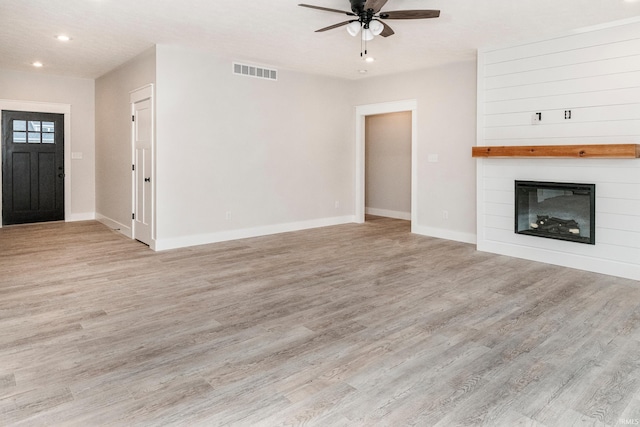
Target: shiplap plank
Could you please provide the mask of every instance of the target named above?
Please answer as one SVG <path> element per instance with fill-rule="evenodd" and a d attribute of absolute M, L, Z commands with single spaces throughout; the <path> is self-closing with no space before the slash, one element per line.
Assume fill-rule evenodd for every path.
<path fill-rule="evenodd" d="M 571 137 L 561 138 L 557 137 L 540 139 L 541 138 L 524 138 L 517 141 L 493 140 L 488 138 L 482 139 L 483 145 L 489 146 L 502 145 L 568 145 L 591 144 L 626 144 L 630 143 L 635 144 L 640 144 L 640 135 L 634 135 L 633 137 L 625 136 L 599 136 Z"/>
<path fill-rule="evenodd" d="M 603 244 L 609 244 L 619 246 L 625 248 L 629 248 L 634 249 L 634 253 L 638 253 L 640 249 L 640 232 L 637 232 L 629 230 L 624 230 L 609 228 L 598 227 L 596 231 L 598 240 Z M 640 253 L 635 261 L 640 263 Z"/>
<path fill-rule="evenodd" d="M 590 107 L 613 105 L 624 105 L 637 103 L 640 98 L 640 87 L 626 89 L 606 90 L 600 91 L 595 88 L 593 92 L 572 94 L 552 95 L 543 97 L 490 102 L 485 103 L 484 114 L 499 114 L 521 112 L 543 112 L 543 122 L 544 120 L 544 111 Z"/>
<path fill-rule="evenodd" d="M 640 200 L 640 183 L 625 183 L 599 182 L 597 185 L 597 194 L 610 198 L 621 198 L 635 200 Z M 640 167 L 638 170 L 638 174 L 640 174 Z M 639 211 L 637 215 L 640 215 Z"/>
<path fill-rule="evenodd" d="M 635 88 L 640 87 L 640 71 L 634 71 L 632 72 L 608 74 L 599 76 L 533 84 L 528 84 L 497 89 L 486 90 L 485 95 L 485 102 L 512 100 L 543 97 L 547 96 L 566 95 L 580 93 L 588 93 L 593 92 L 595 87 L 599 91 Z"/>
<path fill-rule="evenodd" d="M 594 62 L 599 60 L 617 58 L 627 56 L 640 54 L 640 38 L 636 39 L 626 40 L 618 42 L 587 47 L 585 48 L 553 53 L 493 64 L 484 66 L 486 76 L 496 76 L 564 66 L 575 64 Z"/>
<path fill-rule="evenodd" d="M 493 64 L 554 53 L 559 53 L 561 52 L 623 41 L 636 38 L 640 38 L 640 22 L 636 22 L 623 25 L 618 25 L 607 27 L 594 31 L 580 32 L 566 36 L 555 37 L 548 39 L 526 43 L 504 48 L 484 51 L 485 61 L 486 64 Z"/>
<path fill-rule="evenodd" d="M 510 191 L 514 191 L 514 184 L 512 179 L 504 178 L 505 177 L 495 178 L 487 177 L 484 181 L 484 190 Z"/>
<path fill-rule="evenodd" d="M 625 163 L 629 165 L 638 165 L 640 161 L 632 159 L 626 160 L 609 160 L 608 163 L 600 159 L 573 159 L 569 160 L 563 159 L 493 159 L 494 164 L 498 163 L 498 167 L 488 171 L 484 176 L 494 178 L 503 178 L 507 180 L 519 179 L 523 180 L 544 181 L 555 180 L 565 182 L 574 182 L 595 183 L 604 182 L 612 184 L 640 184 L 640 166 L 634 167 L 624 167 Z M 620 163 L 620 167 L 616 167 L 613 163 Z M 597 193 L 603 197 L 604 194 Z"/>
<path fill-rule="evenodd" d="M 485 201 L 489 203 L 493 203 L 506 204 L 513 203 L 514 193 L 513 189 L 509 191 L 485 190 Z"/>
<path fill-rule="evenodd" d="M 485 231 L 487 240 L 504 243 L 512 245 L 523 246 L 555 252 L 559 254 L 564 253 L 586 257 L 590 257 L 612 261 L 637 265 L 640 260 L 640 249 L 632 248 L 609 243 L 599 243 L 600 234 L 603 230 L 596 230 L 596 245 L 590 245 L 544 238 L 540 238 L 533 236 L 519 235 L 514 232 L 513 227 L 509 228 L 504 225 L 500 227 L 487 227 Z"/>
<path fill-rule="evenodd" d="M 485 77 L 484 84 L 486 90 L 490 90 L 502 88 L 561 81 L 607 75 L 613 73 L 626 73 L 640 71 L 640 55 L 631 55 L 617 58 L 601 59 L 586 63 L 568 65 L 560 67 L 548 68 L 492 77 Z"/>
<path fill-rule="evenodd" d="M 576 123 L 591 122 L 598 122 L 610 120 L 633 120 L 640 119 L 640 103 L 620 105 L 610 105 L 595 107 L 591 107 L 575 108 L 571 109 L 571 119 L 568 121 L 565 117 L 565 109 L 555 110 L 549 110 L 544 112 L 544 124 Z M 532 112 L 517 112 L 515 113 L 509 113 L 489 115 L 484 116 L 484 125 L 486 128 L 506 126 L 532 125 Z"/>
<path fill-rule="evenodd" d="M 640 200 L 615 198 L 610 198 L 597 196 L 596 207 L 597 212 L 600 212 L 614 214 L 636 216 L 640 221 Z"/>
<path fill-rule="evenodd" d="M 485 131 L 485 137 L 494 140 L 510 140 L 512 141 L 525 138 L 552 138 L 583 137 L 596 135 L 603 136 L 632 136 L 637 134 L 640 129 L 640 120 L 593 122 L 585 122 L 579 123 L 568 120 L 566 123 L 558 124 L 548 124 L 513 126 L 508 126 L 488 128 Z"/>
<path fill-rule="evenodd" d="M 598 211 L 596 219 L 598 227 L 615 230 L 620 230 L 626 232 L 631 232 L 640 233 L 640 215 L 630 215 L 612 214 Z"/>
<path fill-rule="evenodd" d="M 514 204 L 486 202 L 485 207 L 485 214 L 488 215 L 493 215 L 493 216 L 509 218 L 513 221 L 514 211 Z"/>

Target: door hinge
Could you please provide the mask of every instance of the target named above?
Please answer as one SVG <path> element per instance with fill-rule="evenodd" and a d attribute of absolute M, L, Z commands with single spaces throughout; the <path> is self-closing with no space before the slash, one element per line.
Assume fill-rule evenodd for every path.
<path fill-rule="evenodd" d="M 135 120 L 135 115 L 132 115 L 131 118 L 132 118 L 132 122 L 136 121 Z"/>
<path fill-rule="evenodd" d="M 135 219 L 135 213 L 132 214 L 132 219 L 136 220 Z"/>
<path fill-rule="evenodd" d="M 135 171 L 135 164 L 132 164 L 132 171 Z"/>

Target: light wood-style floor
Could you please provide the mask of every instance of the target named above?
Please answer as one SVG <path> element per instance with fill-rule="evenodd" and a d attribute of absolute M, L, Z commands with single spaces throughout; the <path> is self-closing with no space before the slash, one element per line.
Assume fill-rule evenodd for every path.
<path fill-rule="evenodd" d="M 515 425 L 538 426 L 615 425 L 640 419 L 640 287 L 637 282 L 474 251 L 474 246 L 410 234 L 408 222 L 374 217 L 364 225 L 345 225 L 158 253 L 95 222 L 46 224 L 0 228 L 0 425 L 67 425 L 396 426 Z"/>

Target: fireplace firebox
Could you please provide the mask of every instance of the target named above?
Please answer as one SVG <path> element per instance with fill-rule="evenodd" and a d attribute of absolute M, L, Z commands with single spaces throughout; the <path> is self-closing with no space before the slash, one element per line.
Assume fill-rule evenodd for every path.
<path fill-rule="evenodd" d="M 562 183 L 526 181 L 515 181 L 515 233 L 540 237 L 556 239 L 595 245 L 595 184 Z"/>

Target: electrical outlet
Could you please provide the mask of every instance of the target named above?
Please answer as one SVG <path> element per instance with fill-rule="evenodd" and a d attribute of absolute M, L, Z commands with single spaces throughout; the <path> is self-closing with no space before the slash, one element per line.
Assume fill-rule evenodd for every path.
<path fill-rule="evenodd" d="M 541 112 L 537 112 L 532 115 L 532 124 L 539 124 L 542 120 L 542 114 Z"/>
<path fill-rule="evenodd" d="M 231 211 L 227 211 L 225 217 L 227 221 L 231 220 L 232 219 L 232 215 Z"/>

